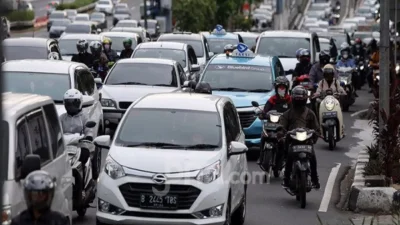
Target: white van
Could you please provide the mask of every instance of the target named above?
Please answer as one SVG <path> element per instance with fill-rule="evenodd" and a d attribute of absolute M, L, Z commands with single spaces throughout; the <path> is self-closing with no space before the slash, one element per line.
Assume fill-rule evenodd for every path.
<path fill-rule="evenodd" d="M 24 197 L 22 182 L 26 175 L 34 170 L 41 169 L 51 174 L 55 179 L 57 186 L 52 206 L 52 210 L 62 212 L 72 223 L 72 170 L 68 160 L 64 145 L 63 135 L 57 112 L 53 101 L 51 97 L 31 94 L 19 94 L 7 92 L 9 93 L 2 93 L 2 105 L 3 119 L 1 122 L 1 127 L 4 137 L 6 145 L 3 150 L 8 149 L 8 152 L 3 153 L 3 157 L 8 158 L 8 165 L 2 167 L 7 171 L 0 171 L 6 173 L 7 177 L 3 189 L 3 199 L 2 224 L 10 224 L 12 218 L 16 216 L 26 208 Z"/>

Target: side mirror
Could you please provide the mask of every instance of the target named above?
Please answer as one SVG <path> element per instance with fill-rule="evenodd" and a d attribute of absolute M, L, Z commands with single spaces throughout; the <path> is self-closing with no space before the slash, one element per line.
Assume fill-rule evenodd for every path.
<path fill-rule="evenodd" d="M 191 81 L 185 81 L 183 85 L 185 87 L 192 88 L 190 89 L 195 89 L 197 84 L 197 82 L 193 80 L 189 80 Z"/>
<path fill-rule="evenodd" d="M 85 125 L 86 128 L 94 128 L 95 127 L 97 123 L 93 121 L 88 121 Z"/>
<path fill-rule="evenodd" d="M 287 71 L 285 71 L 285 75 L 292 75 L 294 71 L 295 70 L 291 69 Z"/>
<path fill-rule="evenodd" d="M 93 97 L 85 95 L 83 95 L 83 102 L 82 107 L 89 107 L 93 105 L 95 101 Z"/>
<path fill-rule="evenodd" d="M 19 179 L 25 179 L 27 175 L 34 171 L 42 169 L 41 168 L 41 160 L 39 155 L 34 154 L 30 154 L 26 156 L 23 162 L 21 169 L 21 177 L 20 175 Z"/>
<path fill-rule="evenodd" d="M 240 142 L 232 141 L 230 144 L 229 149 L 229 151 L 228 155 L 230 156 L 234 155 L 238 155 L 246 153 L 248 150 L 247 146 L 244 144 Z"/>
<path fill-rule="evenodd" d="M 197 64 L 193 64 L 191 68 L 191 72 L 196 72 L 200 71 L 200 65 Z"/>
<path fill-rule="evenodd" d="M 209 52 L 209 56 L 210 58 L 214 56 L 214 52 Z"/>
<path fill-rule="evenodd" d="M 96 137 L 93 141 L 93 142 L 95 146 L 100 148 L 109 149 L 110 147 L 111 139 L 110 135 L 103 135 Z"/>
<path fill-rule="evenodd" d="M 258 102 L 254 101 L 251 102 L 252 106 L 256 107 L 260 107 L 259 106 Z"/>
<path fill-rule="evenodd" d="M 103 84 L 101 78 L 94 78 L 95 83 L 98 84 Z"/>

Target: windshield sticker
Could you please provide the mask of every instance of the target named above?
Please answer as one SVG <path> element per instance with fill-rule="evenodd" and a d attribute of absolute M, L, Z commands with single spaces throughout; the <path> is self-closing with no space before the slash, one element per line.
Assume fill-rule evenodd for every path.
<path fill-rule="evenodd" d="M 268 72 L 270 71 L 270 67 L 262 66 L 255 66 L 251 65 L 247 66 L 241 65 L 209 65 L 207 69 L 208 70 L 246 70 L 264 72 Z"/>

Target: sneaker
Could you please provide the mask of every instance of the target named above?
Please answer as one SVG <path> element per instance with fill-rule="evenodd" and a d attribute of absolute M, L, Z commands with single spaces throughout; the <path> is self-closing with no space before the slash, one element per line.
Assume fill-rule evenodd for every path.
<path fill-rule="evenodd" d="M 312 187 L 315 189 L 320 189 L 320 185 L 319 181 L 313 181 L 312 183 Z"/>

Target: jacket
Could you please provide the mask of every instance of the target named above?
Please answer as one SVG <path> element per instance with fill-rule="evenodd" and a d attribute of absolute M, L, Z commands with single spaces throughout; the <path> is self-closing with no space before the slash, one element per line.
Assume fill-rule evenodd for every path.
<path fill-rule="evenodd" d="M 125 50 L 122 50 L 119 57 L 121 58 L 119 59 L 127 58 L 131 58 L 131 56 L 133 52 L 133 51 L 132 49 L 126 50 L 128 49 L 123 49 Z"/>
<path fill-rule="evenodd" d="M 61 114 L 60 119 L 64 134 L 70 134 L 81 133 L 83 129 L 84 131 L 84 135 L 87 137 L 93 137 L 93 132 L 92 128 L 89 128 L 85 127 L 85 125 L 89 119 L 87 115 L 82 111 L 76 115 L 72 116 L 67 113 Z"/>
<path fill-rule="evenodd" d="M 380 56 L 379 51 L 375 51 L 374 54 L 373 52 L 370 60 L 370 66 L 374 69 L 378 69 L 379 67 L 379 58 Z"/>
<path fill-rule="evenodd" d="M 68 225 L 70 222 L 65 216 L 58 212 L 49 210 L 49 211 L 43 214 L 39 219 L 35 220 L 32 214 L 29 210 L 24 210 L 17 216 L 12 219 L 11 225 Z"/>
<path fill-rule="evenodd" d="M 336 65 L 336 67 L 350 67 L 354 68 L 356 67 L 355 63 L 353 59 L 349 59 L 345 60 L 341 59 L 343 60 L 339 60 Z"/>
<path fill-rule="evenodd" d="M 93 55 L 87 52 L 86 52 L 82 54 L 74 54 L 72 57 L 71 61 L 76 62 L 84 63 L 84 64 L 90 68 L 92 67 L 94 62 L 94 58 Z"/>
<path fill-rule="evenodd" d="M 263 114 L 265 114 L 269 112 L 271 110 L 275 110 L 280 113 L 283 113 L 288 110 L 291 106 L 291 96 L 287 94 L 283 97 L 285 98 L 282 98 L 276 95 L 272 96 L 266 103 L 263 110 Z"/>
<path fill-rule="evenodd" d="M 119 58 L 119 57 L 116 51 L 112 49 L 108 50 L 110 51 L 104 51 L 104 53 L 107 57 L 108 61 L 112 62 L 116 62 Z"/>
<path fill-rule="evenodd" d="M 324 79 L 323 72 L 320 64 L 319 62 L 315 64 L 314 64 L 311 69 L 309 74 L 311 82 L 314 84 L 316 84 L 323 79 Z M 337 71 L 335 69 L 335 77 L 337 80 L 338 76 Z"/>
<path fill-rule="evenodd" d="M 302 109 L 296 109 L 292 107 L 292 108 L 285 112 L 280 118 L 280 123 L 285 131 L 290 131 L 297 128 L 304 128 L 313 129 L 316 133 L 318 135 L 321 133 L 319 123 L 317 118 L 315 114 L 312 110 L 307 107 L 303 107 Z M 317 135 L 314 140 L 315 142 L 319 139 Z"/>
<path fill-rule="evenodd" d="M 335 79 L 333 81 L 330 86 L 328 84 L 326 80 L 324 79 L 318 83 L 318 87 L 315 94 L 320 95 L 322 91 L 323 92 L 330 88 L 333 92 L 334 93 L 346 94 L 345 90 L 341 87 L 339 80 Z"/>
<path fill-rule="evenodd" d="M 306 65 L 300 64 L 302 63 L 297 63 L 292 76 L 293 78 L 298 77 L 305 74 L 309 74 L 312 67 L 312 65 L 313 64 L 309 63 Z"/>

